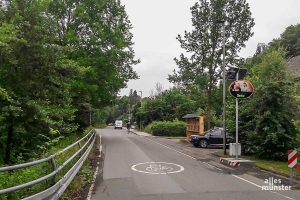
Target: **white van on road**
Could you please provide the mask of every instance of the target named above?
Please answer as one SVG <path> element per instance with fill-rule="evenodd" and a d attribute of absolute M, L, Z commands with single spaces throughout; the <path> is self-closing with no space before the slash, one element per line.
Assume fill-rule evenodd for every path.
<path fill-rule="evenodd" d="M 123 128 L 123 124 L 122 120 L 116 120 L 115 123 L 115 129 L 119 129 L 118 128 L 122 129 Z"/>

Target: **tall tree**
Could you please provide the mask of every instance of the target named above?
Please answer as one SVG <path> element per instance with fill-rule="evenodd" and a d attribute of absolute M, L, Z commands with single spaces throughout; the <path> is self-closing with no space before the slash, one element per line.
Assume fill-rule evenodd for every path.
<path fill-rule="evenodd" d="M 286 28 L 285 30 L 278 39 L 274 39 L 270 44 L 271 47 L 276 49 L 280 48 L 284 48 L 286 52 L 286 58 L 290 58 L 295 56 L 300 55 L 300 24 L 295 24 L 297 25 L 292 25 Z"/>
<path fill-rule="evenodd" d="M 134 59 L 134 53 L 132 46 L 131 24 L 124 9 L 119 0 L 105 0 L 101 1 L 83 0 L 45 0 L 35 1 L 13 0 L 0 0 L 0 118 L 0 131 L 7 133 L 0 136 L 0 152 L 6 163 L 16 162 L 18 156 L 25 159 L 35 156 L 46 142 L 55 133 L 67 134 L 75 131 L 79 126 L 83 129 L 88 125 L 89 113 L 97 108 L 102 108 L 114 101 L 119 90 L 124 87 L 129 79 L 137 78 L 137 74 L 133 71 L 132 66 L 140 61 Z"/>
<path fill-rule="evenodd" d="M 179 68 L 173 75 L 169 75 L 169 81 L 176 84 L 185 90 L 190 93 L 197 91 L 196 94 L 200 94 L 202 99 L 207 102 L 206 109 L 208 129 L 210 127 L 211 115 L 213 100 L 217 87 L 216 87 L 221 75 L 222 53 L 222 25 L 219 21 L 224 21 L 225 25 L 226 61 L 226 65 L 234 65 L 239 63 L 238 53 L 245 44 L 244 44 L 252 35 L 251 29 L 254 25 L 254 19 L 252 18 L 248 3 L 244 0 L 200 0 L 191 7 L 193 30 L 189 32 L 185 31 L 184 36 L 178 35 L 177 39 L 180 43 L 181 47 L 189 54 L 187 55 L 181 54 L 179 58 L 175 58 L 175 61 Z"/>
<path fill-rule="evenodd" d="M 85 127 L 87 123 L 86 119 L 92 107 L 102 107 L 110 104 L 115 99 L 118 92 L 121 88 L 125 87 L 128 80 L 137 78 L 137 74 L 133 71 L 132 66 L 140 61 L 134 59 L 134 55 L 132 37 L 133 37 L 130 31 L 132 27 L 124 8 L 121 4 L 119 0 L 106 0 L 102 1 L 82 0 L 70 0 L 66 1 L 58 0 L 53 0 L 50 11 L 57 23 L 54 29 L 55 33 L 59 38 L 58 43 L 62 45 L 70 47 L 70 51 L 68 53 L 68 57 L 80 65 L 81 73 L 77 80 L 72 85 L 72 90 L 74 97 L 74 102 L 78 110 L 77 115 L 77 121 L 81 127 Z"/>
<path fill-rule="evenodd" d="M 62 55 L 62 49 L 58 46 L 53 44 L 53 38 L 51 33 L 48 28 L 53 21 L 45 15 L 47 3 L 43 1 L 27 1 L 15 0 L 6 2 L 5 6 L 1 7 L 1 25 L 0 38 L 1 42 L 0 49 L 1 59 L 0 78 L 0 86 L 6 90 L 10 98 L 7 105 L 4 104 L 1 110 L 1 114 L 5 119 L 5 125 L 4 129 L 7 133 L 5 145 L 5 162 L 8 164 L 21 152 L 24 157 L 29 157 L 33 149 L 36 149 L 44 140 L 44 138 L 50 136 L 50 129 L 58 130 L 63 133 L 75 131 L 76 127 L 73 123 L 75 109 L 71 106 L 71 97 L 67 88 L 74 71 L 69 69 Z M 70 76 L 64 76 L 65 71 Z M 31 138 L 30 143 L 26 138 Z"/>

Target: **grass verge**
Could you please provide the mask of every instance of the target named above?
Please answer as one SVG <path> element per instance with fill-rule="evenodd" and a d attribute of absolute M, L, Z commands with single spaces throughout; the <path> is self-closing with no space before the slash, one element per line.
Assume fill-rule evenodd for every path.
<path fill-rule="evenodd" d="M 83 165 L 76 176 L 68 187 L 65 192 L 61 198 L 63 200 L 74 200 L 72 199 L 81 200 L 85 200 L 89 191 L 90 185 L 91 185 L 93 181 L 93 177 L 97 162 L 95 162 L 97 159 L 99 149 L 97 149 L 97 147 L 96 143 L 98 142 L 99 138 L 97 137 L 94 145 L 87 159 L 84 163 Z"/>
<path fill-rule="evenodd" d="M 290 168 L 288 168 L 287 164 L 287 160 L 286 162 L 282 161 L 269 160 L 265 159 L 261 159 L 257 158 L 254 156 L 241 156 L 244 158 L 250 160 L 255 161 L 255 166 L 262 169 L 275 173 L 286 176 L 290 176 Z M 225 156 L 223 151 L 218 151 L 213 154 L 219 157 L 231 157 L 227 155 L 226 154 Z M 299 166 L 296 170 L 295 168 L 295 174 L 297 179 L 300 179 L 300 169 Z"/>
<path fill-rule="evenodd" d="M 107 125 L 106 124 L 98 123 L 96 124 L 94 124 L 94 128 L 97 129 L 102 129 L 107 127 Z"/>

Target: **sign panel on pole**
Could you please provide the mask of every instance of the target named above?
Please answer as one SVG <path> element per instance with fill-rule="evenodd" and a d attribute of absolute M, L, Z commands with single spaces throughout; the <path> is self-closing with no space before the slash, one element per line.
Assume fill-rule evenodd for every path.
<path fill-rule="evenodd" d="M 240 80 L 232 82 L 229 88 L 231 95 L 232 95 L 236 98 L 241 99 L 250 97 L 253 93 L 254 92 L 254 88 L 250 81 L 243 80 Z"/>
<path fill-rule="evenodd" d="M 288 167 L 290 168 L 294 168 L 294 169 L 298 168 L 297 157 L 298 157 L 297 152 L 296 150 L 288 150 Z"/>

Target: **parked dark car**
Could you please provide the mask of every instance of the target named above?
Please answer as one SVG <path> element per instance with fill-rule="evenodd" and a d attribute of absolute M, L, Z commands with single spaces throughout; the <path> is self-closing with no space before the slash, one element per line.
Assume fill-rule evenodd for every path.
<path fill-rule="evenodd" d="M 205 148 L 209 146 L 207 145 L 223 145 L 223 129 L 218 127 L 213 128 L 205 132 L 205 135 L 201 136 L 202 135 L 191 135 L 188 141 L 196 147 L 198 147 Z M 228 138 L 227 136 L 227 140 L 232 138 Z"/>

